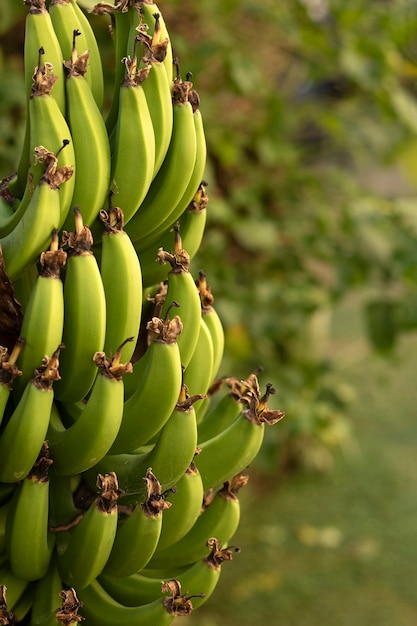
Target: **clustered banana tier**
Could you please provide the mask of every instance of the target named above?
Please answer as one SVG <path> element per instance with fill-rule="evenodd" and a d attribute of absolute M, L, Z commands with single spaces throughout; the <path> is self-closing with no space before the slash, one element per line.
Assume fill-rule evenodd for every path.
<path fill-rule="evenodd" d="M 115 53 L 114 87 L 110 106 L 103 117 L 104 88 L 101 54 L 89 18 L 74 0 L 24 0 L 28 8 L 25 25 L 24 65 L 27 100 L 26 132 L 17 174 L 2 180 L 0 206 L 0 623 L 25 623 L 35 626 L 84 623 L 99 626 L 129 624 L 162 626 L 202 605 L 218 583 L 222 563 L 239 550 L 229 544 L 239 524 L 239 489 L 247 483 L 246 469 L 261 448 L 265 426 L 280 421 L 283 412 L 267 408 L 272 385 L 261 394 L 256 371 L 245 380 L 218 375 L 224 348 L 224 333 L 204 271 L 192 276 L 189 263 L 200 246 L 205 225 L 207 198 L 205 178 L 206 144 L 198 96 L 188 76 L 182 80 L 161 12 L 154 3 L 121 0 L 114 5 L 99 3 L 93 11 L 109 22 Z"/>

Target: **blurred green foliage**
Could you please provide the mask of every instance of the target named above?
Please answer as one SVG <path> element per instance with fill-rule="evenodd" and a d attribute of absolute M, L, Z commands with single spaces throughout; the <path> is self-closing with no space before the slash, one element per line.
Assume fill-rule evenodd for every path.
<path fill-rule="evenodd" d="M 288 413 L 278 429 L 270 429 L 260 462 L 267 470 L 305 465 L 323 468 L 331 463 L 331 450 L 348 440 L 350 428 L 345 411 L 353 397 L 353 390 L 346 384 L 326 343 L 334 305 L 351 290 L 365 285 L 370 293 L 363 312 L 374 348 L 386 355 L 395 349 L 397 335 L 417 327 L 417 223 L 415 212 L 417 153 L 417 89 L 417 1 L 408 0 L 365 0 L 294 0 L 287 2 L 244 0 L 219 1 L 161 0 L 159 5 L 169 29 L 182 76 L 191 71 L 195 88 L 200 94 L 209 150 L 207 176 L 210 199 L 208 224 L 202 248 L 193 264 L 194 271 L 204 267 L 227 333 L 227 349 L 221 372 L 244 377 L 261 364 L 261 383 L 271 381 L 278 391 L 272 402 Z M 6 1 L 0 8 L 0 169 L 5 177 L 16 166 L 23 133 L 25 110 L 22 82 L 22 57 L 25 8 Z M 107 22 L 92 17 L 101 43 L 110 87 L 113 58 Z"/>

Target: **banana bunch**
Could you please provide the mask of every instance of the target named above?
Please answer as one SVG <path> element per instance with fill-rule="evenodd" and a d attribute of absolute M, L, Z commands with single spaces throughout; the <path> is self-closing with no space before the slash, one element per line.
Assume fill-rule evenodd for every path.
<path fill-rule="evenodd" d="M 112 94 L 104 91 L 102 56 L 88 17 L 74 0 L 26 0 L 24 75 L 27 98 L 27 117 L 21 156 L 15 172 L 0 182 L 0 623 L 26 623 L 32 626 L 53 626 L 84 621 L 92 625 L 165 625 L 203 605 L 218 583 L 222 564 L 240 550 L 229 545 L 240 523 L 239 489 L 248 483 L 247 470 L 262 446 L 265 427 L 282 419 L 283 412 L 268 407 L 268 399 L 276 391 L 270 383 L 261 394 L 256 371 L 244 379 L 219 375 L 224 349 L 224 332 L 205 273 L 192 274 L 191 263 L 203 239 L 208 199 L 204 177 L 207 151 L 200 101 L 188 74 L 183 80 L 160 9 L 148 0 L 117 0 L 114 4 L 98 3 L 93 12 L 109 22 L 114 49 L 114 78 Z"/>

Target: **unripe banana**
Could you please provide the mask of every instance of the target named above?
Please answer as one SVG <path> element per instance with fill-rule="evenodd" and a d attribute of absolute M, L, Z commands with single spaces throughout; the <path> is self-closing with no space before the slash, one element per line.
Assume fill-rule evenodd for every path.
<path fill-rule="evenodd" d="M 100 217 L 105 229 L 102 240 L 100 268 L 106 300 L 106 330 L 104 351 L 112 355 L 127 337 L 133 337 L 134 341 L 123 344 L 120 360 L 125 363 L 131 360 L 139 333 L 142 310 L 142 277 L 140 264 L 134 248 L 129 236 L 123 229 L 124 222 L 123 213 L 120 208 L 110 208 L 109 212 L 101 210 Z"/>
<path fill-rule="evenodd" d="M 189 615 L 192 609 L 192 602 L 183 596 L 160 598 L 150 603 L 141 606 L 127 607 L 115 601 L 104 589 L 96 579 L 87 587 L 80 590 L 78 595 L 83 604 L 82 612 L 86 619 L 88 624 L 92 626 L 129 626 L 136 624 L 143 626 L 169 626 L 174 620 L 176 616 Z"/>
<path fill-rule="evenodd" d="M 73 45 L 73 34 L 74 30 L 79 31 L 79 48 L 83 54 L 86 50 L 91 54 L 86 79 L 98 108 L 100 111 L 103 105 L 103 74 L 100 55 L 98 53 L 97 44 L 94 37 L 91 36 L 91 28 L 86 20 L 80 19 L 80 10 L 76 10 L 76 3 L 69 0 L 51 0 L 49 7 L 49 11 L 51 19 L 62 53 L 64 60 L 70 59 Z"/>
<path fill-rule="evenodd" d="M 202 315 L 200 317 L 200 329 L 196 345 L 193 353 L 184 373 L 184 381 L 188 388 L 191 395 L 198 393 L 206 395 L 213 379 L 213 366 L 214 352 L 212 336 Z"/>
<path fill-rule="evenodd" d="M 148 325 L 154 337 L 148 349 L 139 361 L 135 363 L 134 370 L 132 375 L 136 380 L 136 388 L 132 395 L 125 401 L 120 429 L 110 450 L 110 454 L 115 454 L 131 452 L 140 446 L 145 444 L 161 430 L 170 417 L 177 403 L 181 388 L 182 378 L 181 359 L 177 339 L 182 328 L 180 320 L 177 316 L 172 320 L 164 320 L 154 317 Z"/>
<path fill-rule="evenodd" d="M 196 91 L 191 89 L 188 96 L 188 99 L 192 106 L 193 112 L 193 119 L 195 128 L 196 146 L 196 154 L 194 164 L 187 185 L 178 201 L 166 215 L 165 219 L 155 228 L 149 233 L 145 242 L 141 243 L 140 239 L 136 239 L 136 246 L 139 251 L 144 244 L 147 248 L 151 242 L 156 243 L 163 233 L 172 228 L 193 200 L 203 178 L 206 164 L 207 148 L 203 123 L 201 112 L 199 106 L 200 99 Z"/>
<path fill-rule="evenodd" d="M 70 0 L 78 19 L 79 29 L 84 36 L 86 44 L 86 47 L 89 51 L 89 68 L 91 85 L 91 89 L 98 107 L 100 111 L 103 105 L 104 97 L 104 81 L 101 54 L 95 34 L 90 22 L 76 0 Z"/>
<path fill-rule="evenodd" d="M 155 136 L 155 160 L 153 177 L 157 174 L 162 164 L 167 152 L 171 139 L 173 124 L 173 114 L 171 94 L 171 84 L 167 81 L 166 70 L 164 63 L 167 52 L 168 40 L 159 43 L 160 16 L 156 14 L 155 30 L 153 37 L 139 30 L 139 39 L 146 47 L 146 51 L 142 61 L 145 65 L 150 65 L 150 71 L 146 80 L 142 83 L 151 117 Z"/>
<path fill-rule="evenodd" d="M 12 232 L 0 239 L 6 270 L 10 279 L 14 281 L 25 273 L 36 261 L 42 252 L 49 247 L 52 232 L 59 226 L 61 215 L 59 185 L 72 176 L 72 170 L 68 169 L 63 170 L 56 165 L 56 157 L 48 153 L 46 158 L 45 171 L 36 187 L 23 215 Z M 20 254 L 15 254 L 18 249 Z"/>
<path fill-rule="evenodd" d="M 217 377 L 222 360 L 224 351 L 225 339 L 223 324 L 216 310 L 213 305 L 214 299 L 210 286 L 207 284 L 206 273 L 200 269 L 198 281 L 196 282 L 200 296 L 203 318 L 211 335 L 213 346 L 213 360 L 212 381 Z"/>
<path fill-rule="evenodd" d="M 23 580 L 32 581 L 42 578 L 47 572 L 54 547 L 55 538 L 48 530 L 49 498 L 49 484 L 48 469 L 51 461 L 48 457 L 47 445 L 44 445 L 35 464 L 29 473 L 18 486 L 14 494 L 6 524 L 7 549 L 11 568 L 14 574 Z"/>
<path fill-rule="evenodd" d="M 280 420 L 284 415 L 280 410 L 272 410 L 268 408 L 267 403 L 270 394 L 275 392 L 274 388 L 268 383 L 265 394 L 261 398 L 256 374 L 251 376 L 242 387 L 242 394 L 240 398 L 247 406 L 227 429 L 212 438 L 199 444 L 201 451 L 195 462 L 202 476 L 205 489 L 211 489 L 243 471 L 255 458 L 263 442 L 265 424 L 273 424 Z"/>
<path fill-rule="evenodd" d="M 39 579 L 37 583 L 30 614 L 30 626 L 58 626 L 59 623 L 56 616 L 61 604 L 60 595 L 63 587 L 58 569 L 56 563 L 55 554 L 51 559 L 47 573 L 43 577 Z"/>
<path fill-rule="evenodd" d="M 198 439 L 199 443 L 206 441 L 226 430 L 235 420 L 239 415 L 241 411 L 245 408 L 245 404 L 243 404 L 229 391 L 220 397 L 214 395 L 219 392 L 221 386 L 225 383 L 228 385 L 234 380 L 233 376 L 228 378 L 215 380 L 208 392 L 208 398 L 203 402 L 209 402 L 208 407 L 201 419 L 198 419 Z"/>
<path fill-rule="evenodd" d="M 180 567 L 194 563 L 207 555 L 207 542 L 211 537 L 215 537 L 222 543 L 228 542 L 236 532 L 240 519 L 240 503 L 237 495 L 240 488 L 246 485 L 248 481 L 248 477 L 244 475 L 239 475 L 226 482 L 222 488 L 214 494 L 210 495 L 203 504 L 202 512 L 191 529 L 178 541 L 162 550 L 157 549 L 148 565 L 148 569 L 166 567 Z"/>
<path fill-rule="evenodd" d="M 126 373 L 131 371 L 131 363 L 125 364 L 120 363 L 121 347 L 110 360 L 103 352 L 99 352 L 94 355 L 94 364 L 100 370 L 93 385 L 86 404 L 79 418 L 67 430 L 56 418 L 56 414 L 51 415 L 48 437 L 51 456 L 54 461 L 54 468 L 56 473 L 62 475 L 71 475 L 78 474 L 87 470 L 96 464 L 109 450 L 118 432 L 122 418 L 124 393 L 122 376 Z"/>
<path fill-rule="evenodd" d="M 156 442 L 149 451 L 127 454 L 107 455 L 93 468 L 85 474 L 87 482 L 91 485 L 94 474 L 111 471 L 117 474 L 120 486 L 124 493 L 122 497 L 123 503 L 138 503 L 145 495 L 145 488 L 138 483 L 138 477 L 144 476 L 149 466 L 161 482 L 163 491 L 170 489 L 177 483 L 193 459 L 196 450 L 197 434 L 195 412 L 192 403 L 201 397 L 187 397 L 185 387 L 181 391 L 179 400 L 169 419 L 161 430 Z"/>
<path fill-rule="evenodd" d="M 120 492 L 118 488 L 117 479 L 114 474 L 104 476 L 99 475 L 97 479 L 97 485 L 100 490 L 100 495 L 96 497 L 85 513 L 74 527 L 65 533 L 57 532 L 57 563 L 62 580 L 70 587 L 74 587 L 77 591 L 89 586 L 101 572 L 110 554 L 116 533 L 118 512 L 117 503 Z"/>
<path fill-rule="evenodd" d="M 173 80 L 173 71 L 174 67 L 173 58 L 173 53 L 168 31 L 164 18 L 157 4 L 149 0 L 145 0 L 139 3 L 140 7 L 140 15 L 141 19 L 148 26 L 148 33 L 152 36 L 156 43 L 161 43 L 167 39 L 167 44 L 166 53 L 163 61 L 166 72 L 168 84 L 171 85 Z M 154 18 L 157 14 L 159 17 L 158 21 Z M 131 38 L 134 36 L 131 29 Z"/>
<path fill-rule="evenodd" d="M 155 160 L 155 137 L 151 117 L 142 84 L 149 72 L 149 67 L 137 70 L 137 60 L 134 55 L 133 59 L 125 58 L 126 75 L 120 87 L 118 116 L 114 132 L 114 146 L 112 152 L 112 162 L 111 185 L 115 195 L 115 203 L 122 209 L 126 226 L 133 217 L 146 195 L 152 180 Z"/>
<path fill-rule="evenodd" d="M 183 213 L 178 221 L 182 240 L 182 245 L 189 255 L 191 260 L 195 256 L 199 249 L 201 244 L 206 222 L 208 196 L 205 190 L 207 183 L 202 181 L 191 203 Z M 137 250 L 141 263 L 143 283 L 144 287 L 149 287 L 167 279 L 168 269 L 166 265 L 164 266 L 157 262 L 157 252 L 159 248 L 166 250 L 171 251 L 174 243 L 174 226 L 165 231 L 163 235 L 159 236 L 157 242 L 144 250 Z"/>
<path fill-rule="evenodd" d="M 238 548 L 229 549 L 221 547 L 219 542 L 214 538 L 210 538 L 209 543 L 210 554 L 179 572 L 167 575 L 169 570 L 165 574 L 158 572 L 157 576 L 150 570 L 145 570 L 124 578 L 117 578 L 103 575 L 99 577 L 99 582 L 114 600 L 126 606 L 136 606 L 154 601 L 160 597 L 161 589 L 167 591 L 167 583 L 169 578 L 179 584 L 181 588 L 187 590 L 187 595 L 191 595 L 194 610 L 202 605 L 210 596 L 216 587 L 221 573 L 221 563 L 232 560 L 232 552 L 239 552 Z M 163 576 L 166 582 L 162 581 Z"/>
<path fill-rule="evenodd" d="M 30 145 L 30 124 L 28 108 L 30 94 L 32 89 L 32 82 L 34 73 L 38 64 L 38 52 L 40 48 L 44 49 L 47 62 L 53 67 L 58 80 L 52 96 L 57 102 L 61 113 L 65 115 L 66 104 L 65 97 L 63 62 L 62 52 L 51 21 L 50 16 L 45 6 L 45 0 L 28 0 L 24 3 L 30 6 L 25 21 L 24 52 L 24 78 L 27 101 L 26 120 L 24 141 L 17 170 L 17 176 L 10 184 L 10 189 L 15 197 L 21 198 L 26 186 L 29 163 L 31 158 Z"/>
<path fill-rule="evenodd" d="M 77 168 L 71 206 L 79 206 L 85 223 L 92 224 L 105 203 L 110 182 L 110 172 L 111 168 L 110 149 L 106 128 L 101 112 L 86 79 L 89 51 L 77 56 L 75 41 L 80 31 L 74 30 L 74 43 L 70 59 L 64 63 L 68 73 L 65 81 L 67 100 L 67 116 L 73 143 Z M 69 214 L 64 224 L 64 229 L 70 229 L 73 222 L 73 215 Z"/>
<path fill-rule="evenodd" d="M 32 584 L 14 575 L 8 562 L 4 562 L 0 567 L 0 608 L 5 617 L 9 619 L 11 624 L 13 624 L 14 618 L 13 611 L 24 594 L 27 588 Z"/>
<path fill-rule="evenodd" d="M 192 106 L 188 100 L 188 94 L 192 84 L 187 81 L 173 84 L 173 126 L 170 144 L 164 160 L 150 187 L 144 199 L 131 220 L 126 225 L 126 229 L 136 246 L 146 248 L 149 234 L 158 229 L 180 200 L 187 186 L 192 174 L 195 162 L 197 145 L 195 128 L 193 118 Z"/>
<path fill-rule="evenodd" d="M 162 550 L 182 538 L 193 526 L 200 514 L 204 496 L 204 490 L 201 476 L 195 466 L 193 461 L 175 486 L 175 489 L 170 499 L 172 506 L 164 512 L 161 532 L 158 543 L 158 550 Z"/>
<path fill-rule="evenodd" d="M 50 418 L 53 399 L 53 384 L 59 376 L 58 369 L 58 350 L 50 357 L 44 357 L 42 365 L 36 369 L 34 377 L 28 382 L 21 397 L 3 431 L 0 436 L 0 481 L 7 483 L 14 483 L 23 479 L 28 475 L 36 460 L 44 442 Z"/>
<path fill-rule="evenodd" d="M 200 331 L 201 309 L 201 305 L 198 291 L 193 278 L 189 270 L 189 255 L 182 247 L 182 242 L 178 227 L 175 231 L 176 236 L 175 245 L 173 254 L 162 250 L 158 250 L 158 258 L 160 263 L 164 264 L 168 262 L 171 264 L 171 269 L 168 275 L 168 289 L 164 309 L 162 314 L 167 316 L 168 312 L 169 303 L 174 301 L 178 303 L 180 307 L 181 320 L 183 324 L 183 329 L 181 334 L 178 338 L 178 343 L 180 350 L 181 358 L 181 362 L 184 368 L 187 368 L 197 344 Z"/>
<path fill-rule="evenodd" d="M 79 209 L 75 206 L 75 232 L 66 233 L 64 243 L 68 245 L 68 255 L 64 285 L 64 327 L 63 340 L 65 347 L 61 355 L 60 364 L 61 379 L 55 387 L 56 398 L 61 401 L 74 403 L 86 397 L 94 382 L 98 370 L 93 359 L 95 353 L 102 351 L 105 339 L 106 311 L 105 293 L 98 264 L 91 250 L 92 239 L 91 232 L 84 224 Z"/>
<path fill-rule="evenodd" d="M 36 282 L 31 292 L 28 304 L 25 308 L 21 332 L 25 339 L 24 345 L 20 353 L 17 363 L 22 371 L 22 375 L 14 386 L 14 396 L 16 397 L 21 394 L 28 381 L 32 378 L 35 369 L 41 362 L 45 354 L 51 354 L 62 341 L 64 318 L 63 284 L 60 277 L 62 268 L 66 262 L 66 253 L 58 248 L 58 230 L 52 232 L 51 248 L 40 255 L 40 268 Z"/>
<path fill-rule="evenodd" d="M 16 343 L 10 355 L 6 347 L 0 346 L 0 425 L 4 417 L 7 404 L 9 400 L 10 394 L 13 387 L 13 381 L 22 374 L 16 364 L 18 358 L 24 344 L 24 340 L 21 336 Z"/>
<path fill-rule="evenodd" d="M 144 479 L 147 489 L 147 496 L 145 501 L 128 510 L 128 514 L 119 521 L 115 539 L 111 553 L 103 570 L 103 574 L 108 574 L 114 577 L 125 577 L 143 569 L 151 558 L 157 546 L 161 530 L 164 511 L 170 507 L 170 503 L 165 501 L 166 494 L 162 492 L 160 483 L 149 467 Z"/>

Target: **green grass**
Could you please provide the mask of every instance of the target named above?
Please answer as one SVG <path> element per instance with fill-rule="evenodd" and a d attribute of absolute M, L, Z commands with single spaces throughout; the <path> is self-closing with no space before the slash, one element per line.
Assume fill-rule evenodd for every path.
<path fill-rule="evenodd" d="M 241 492 L 242 518 L 240 528 L 232 541 L 242 548 L 231 563 L 224 563 L 220 583 L 207 604 L 187 619 L 188 626 L 253 626 L 257 624 L 292 626 L 410 626 L 417 624 L 417 474 L 416 469 L 417 429 L 417 387 L 416 382 L 417 336 L 403 338 L 393 356 L 386 360 L 371 354 L 364 339 L 355 302 L 348 302 L 336 317 L 331 350 L 337 351 L 345 378 L 356 388 L 356 399 L 349 410 L 355 437 L 352 447 L 338 455 L 333 470 L 326 474 L 297 474 L 283 481 L 270 476 L 264 489 L 254 467 L 247 489 Z"/>

